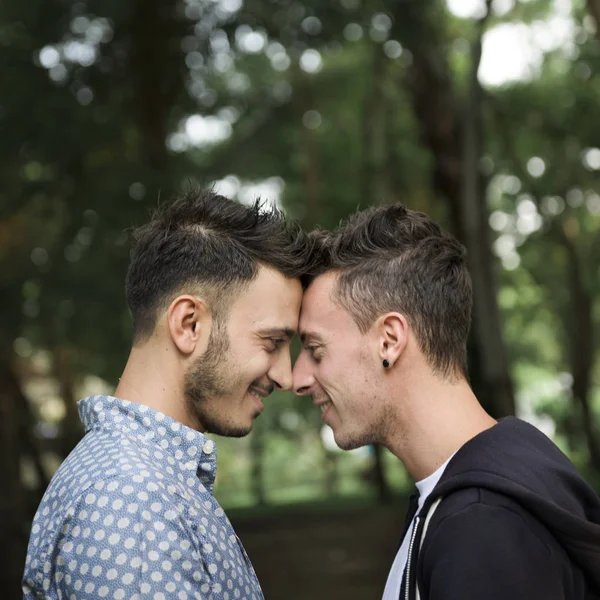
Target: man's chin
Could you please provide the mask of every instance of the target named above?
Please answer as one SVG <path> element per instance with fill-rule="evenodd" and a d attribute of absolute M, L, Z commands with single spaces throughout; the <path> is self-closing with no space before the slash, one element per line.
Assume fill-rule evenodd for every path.
<path fill-rule="evenodd" d="M 223 437 L 240 438 L 247 436 L 252 431 L 254 419 L 259 415 L 257 414 L 252 417 L 250 422 L 243 423 L 237 422 L 219 422 L 215 420 L 207 423 L 206 430 L 209 433 L 215 434 Z"/>
<path fill-rule="evenodd" d="M 224 437 L 237 438 L 241 438 L 246 436 L 252 431 L 252 426 L 236 426 L 226 425 L 228 426 L 214 424 L 216 425 L 207 428 L 206 432 Z"/>
<path fill-rule="evenodd" d="M 350 436 L 344 435 L 340 432 L 336 434 L 334 430 L 334 439 L 337 445 L 341 450 L 348 451 L 355 450 L 362 447 L 375 443 L 364 436 L 361 437 L 357 436 Z"/>

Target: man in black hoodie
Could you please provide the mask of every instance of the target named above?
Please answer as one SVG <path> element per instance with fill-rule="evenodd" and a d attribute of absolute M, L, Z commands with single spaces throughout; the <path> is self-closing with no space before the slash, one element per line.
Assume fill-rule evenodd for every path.
<path fill-rule="evenodd" d="M 563 453 L 543 433 L 514 417 L 495 421 L 482 408 L 467 382 L 466 347 L 471 315 L 472 293 L 464 248 L 424 215 L 395 204 L 359 212 L 332 234 L 314 233 L 315 251 L 321 260 L 304 295 L 299 326 L 303 348 L 294 368 L 295 393 L 311 395 L 342 449 L 349 449 L 380 442 L 402 461 L 417 483 L 418 494 L 412 500 L 402 539 L 383 594 L 383 600 L 425 599 L 432 600 L 587 600 L 600 598 L 600 500 Z"/>

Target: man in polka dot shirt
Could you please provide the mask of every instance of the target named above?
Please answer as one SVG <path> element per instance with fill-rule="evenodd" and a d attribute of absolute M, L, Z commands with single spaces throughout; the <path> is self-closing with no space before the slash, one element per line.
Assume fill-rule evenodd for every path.
<path fill-rule="evenodd" d="M 289 344 L 296 330 L 302 292 L 299 277 L 307 270 L 307 243 L 301 228 L 286 221 L 282 214 L 259 205 L 243 206 L 209 191 L 193 190 L 158 210 L 149 223 L 136 230 L 126 286 L 127 299 L 133 318 L 133 348 L 114 396 L 94 396 L 79 401 L 79 413 L 87 433 L 52 479 L 33 522 L 23 581 L 24 598 L 76 599 L 80 598 L 256 600 L 264 598 L 255 572 L 226 515 L 212 494 L 216 471 L 216 448 L 204 433 L 241 437 L 251 431 L 253 420 L 263 411 L 263 400 L 274 388 L 289 389 L 292 383 Z"/>

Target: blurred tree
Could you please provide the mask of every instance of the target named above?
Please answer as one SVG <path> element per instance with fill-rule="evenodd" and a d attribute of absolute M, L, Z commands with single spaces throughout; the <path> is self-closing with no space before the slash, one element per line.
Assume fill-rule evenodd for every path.
<path fill-rule="evenodd" d="M 473 385 L 487 408 L 498 417 L 515 411 L 511 375 L 524 366 L 553 375 L 566 370 L 572 378 L 570 409 L 557 402 L 547 407 L 576 452 L 582 448 L 599 471 L 598 408 L 594 403 L 598 375 L 600 167 L 599 131 L 594 119 L 599 97 L 598 2 L 573 1 L 574 43 L 570 52 L 563 48 L 547 53 L 540 76 L 501 88 L 481 89 L 477 75 L 485 32 L 503 23 L 536 23 L 557 8 L 552 0 L 517 1 L 502 15 L 493 2 L 482 19 L 455 19 L 441 0 L 413 2 L 284 0 L 128 2 L 85 0 L 76 2 L 7 0 L 0 5 L 0 66 L 4 81 L 0 94 L 0 298 L 0 400 L 3 491 L 0 500 L 6 566 L 3 590 L 18 590 L 24 539 L 20 457 L 33 458 L 42 492 L 45 476 L 33 432 L 40 415 L 29 409 L 24 391 L 38 350 L 46 350 L 66 408 L 60 439 L 44 441 L 64 455 L 80 436 L 74 404 L 78 382 L 88 373 L 114 382 L 128 354 L 130 326 L 122 290 L 127 264 L 127 228 L 146 219 L 149 210 L 191 178 L 213 183 L 244 201 L 257 194 L 259 181 L 307 226 L 331 227 L 358 207 L 398 201 L 427 212 L 453 230 L 469 249 L 476 301 L 470 357 Z M 255 498 L 267 501 L 269 439 L 313 442 L 321 423 L 310 402 L 285 398 L 273 403 L 260 435 L 253 442 Z M 325 482 L 339 492 L 337 457 L 323 450 Z M 382 499 L 389 493 L 380 450 L 376 450 L 374 478 Z M 298 430 L 280 424 L 291 414 L 299 416 Z M 19 435 L 14 423 L 21 421 L 30 435 Z"/>

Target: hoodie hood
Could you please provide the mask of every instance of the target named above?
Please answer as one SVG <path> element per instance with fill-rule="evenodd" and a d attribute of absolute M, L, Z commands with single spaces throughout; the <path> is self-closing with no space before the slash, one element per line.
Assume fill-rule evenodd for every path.
<path fill-rule="evenodd" d="M 439 497 L 446 496 L 460 489 L 476 487 L 485 488 L 512 498 L 544 524 L 552 533 L 571 558 L 583 571 L 589 584 L 596 592 L 600 594 L 600 498 L 579 474 L 571 462 L 548 437 L 531 425 L 513 417 L 500 420 L 498 424 L 478 435 L 467 443 L 454 455 L 438 484 L 428 499 L 423 512 Z"/>

